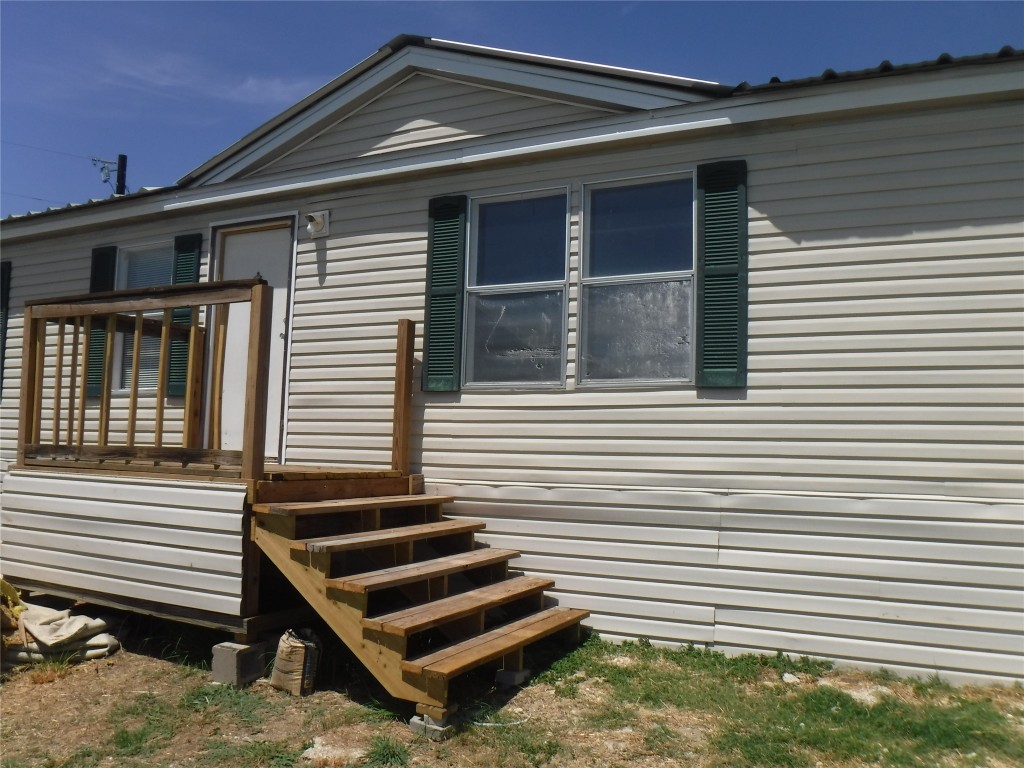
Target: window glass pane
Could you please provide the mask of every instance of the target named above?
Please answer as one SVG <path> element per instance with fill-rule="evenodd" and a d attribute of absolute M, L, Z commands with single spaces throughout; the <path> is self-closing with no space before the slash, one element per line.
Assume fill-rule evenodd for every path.
<path fill-rule="evenodd" d="M 125 289 L 168 285 L 173 282 L 173 249 L 169 246 L 129 253 L 123 263 L 125 271 Z M 144 336 L 141 341 L 139 379 L 139 388 L 156 388 L 159 361 L 160 337 Z M 130 334 L 123 334 L 122 339 L 121 372 L 121 389 L 130 388 L 132 371 L 134 337 Z M 162 318 L 163 312 L 157 311 L 147 313 L 147 317 L 158 319 Z"/>
<path fill-rule="evenodd" d="M 566 264 L 566 197 L 562 195 L 480 204 L 478 209 L 475 259 L 475 285 L 492 285 L 559 280 L 564 279 Z"/>
<path fill-rule="evenodd" d="M 585 286 L 583 292 L 584 349 L 581 364 L 581 379 L 586 380 L 639 380 L 690 379 L 691 357 L 690 308 L 693 282 L 686 280 L 677 281 Z"/>
<path fill-rule="evenodd" d="M 617 187 L 591 189 L 590 193 L 587 277 L 595 277 L 690 270 L 693 264 L 693 241 L 692 218 L 693 196 L 691 179 L 685 179 Z"/>
<path fill-rule="evenodd" d="M 468 381 L 476 383 L 533 382 L 560 383 L 562 374 L 563 289 L 485 295 L 469 294 Z"/>

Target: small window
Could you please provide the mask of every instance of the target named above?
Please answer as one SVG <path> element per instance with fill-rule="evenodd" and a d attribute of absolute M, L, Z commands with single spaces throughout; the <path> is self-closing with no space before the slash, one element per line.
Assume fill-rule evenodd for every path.
<path fill-rule="evenodd" d="M 122 251 L 121 267 L 122 271 L 121 288 L 132 289 L 170 285 L 173 281 L 174 250 L 169 242 L 165 245 Z M 140 388 L 156 388 L 157 384 L 160 349 L 160 338 L 152 336 L 144 336 L 141 341 L 138 381 Z M 133 339 L 131 335 L 125 335 L 122 341 L 120 387 L 125 390 L 131 386 L 133 359 Z M 162 311 L 147 313 L 147 317 L 162 318 Z"/>
<path fill-rule="evenodd" d="M 564 326 L 566 291 L 567 195 L 562 192 L 478 202 L 473 206 L 467 292 L 465 374 L 466 384 L 560 384 L 564 374 Z"/>
<path fill-rule="evenodd" d="M 692 379 L 693 213 L 694 198 L 692 177 L 587 187 L 585 251 L 582 283 L 580 381 L 594 383 L 680 381 Z"/>

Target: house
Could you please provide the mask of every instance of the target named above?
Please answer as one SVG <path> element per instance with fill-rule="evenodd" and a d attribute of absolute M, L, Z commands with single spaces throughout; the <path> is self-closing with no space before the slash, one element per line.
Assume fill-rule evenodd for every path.
<path fill-rule="evenodd" d="M 1013 51 L 738 87 L 405 35 L 182 178 L 176 186 L 21 216 L 3 221 L 4 304 L 2 573 L 16 583 L 249 632 L 301 603 L 281 575 L 349 642 L 388 659 L 382 680 L 433 718 L 447 714 L 447 681 L 474 662 L 522 668 L 522 647 L 541 635 L 572 632 L 582 618 L 608 638 L 705 645 L 728 652 L 786 652 L 955 681 L 1024 681 L 1022 276 L 1024 227 L 1024 53 Z M 507 638 L 520 632 L 484 660 L 472 637 Z M 514 566 L 530 575 L 511 591 L 504 567 L 518 551 Z M 468 606 L 461 590 L 487 594 Z M 458 587 L 467 573 L 492 577 Z"/>

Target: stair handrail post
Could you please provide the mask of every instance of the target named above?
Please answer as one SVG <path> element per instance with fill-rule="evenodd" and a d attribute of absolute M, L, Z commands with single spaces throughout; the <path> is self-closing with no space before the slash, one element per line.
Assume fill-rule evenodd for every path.
<path fill-rule="evenodd" d="M 392 443 L 392 469 L 401 471 L 403 475 L 408 475 L 410 467 L 410 437 L 413 383 L 413 372 L 415 333 L 415 321 L 403 318 L 398 321 L 396 355 Z"/>
<path fill-rule="evenodd" d="M 36 368 L 43 363 L 37 356 L 37 345 L 38 325 L 33 316 L 32 306 L 25 306 L 23 318 L 23 347 L 20 392 L 20 409 L 18 426 L 17 462 L 19 466 L 24 464 L 27 443 L 32 442 L 35 431 L 35 425 L 41 409 L 41 392 L 36 391 Z"/>
<path fill-rule="evenodd" d="M 253 286 L 251 290 L 244 422 L 243 437 L 241 478 L 252 483 L 263 479 L 264 474 L 270 339 L 271 328 L 272 288 L 264 281 Z"/>

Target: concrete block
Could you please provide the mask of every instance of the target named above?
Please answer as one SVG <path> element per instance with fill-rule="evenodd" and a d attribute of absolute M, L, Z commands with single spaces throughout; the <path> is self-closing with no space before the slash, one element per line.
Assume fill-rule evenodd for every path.
<path fill-rule="evenodd" d="M 496 674 L 496 685 L 499 687 L 516 687 L 521 685 L 529 679 L 531 673 L 530 669 L 514 670 L 501 669 Z"/>
<path fill-rule="evenodd" d="M 224 642 L 213 647 L 211 682 L 242 687 L 247 686 L 264 675 L 268 650 L 265 642 L 250 644 L 243 644 L 231 642 Z"/>
<path fill-rule="evenodd" d="M 445 724 L 448 721 L 438 721 L 428 715 L 416 715 L 410 719 L 409 724 L 410 729 L 416 734 L 424 736 L 434 741 L 442 741 L 447 739 L 454 735 L 454 728 L 450 725 Z"/>

